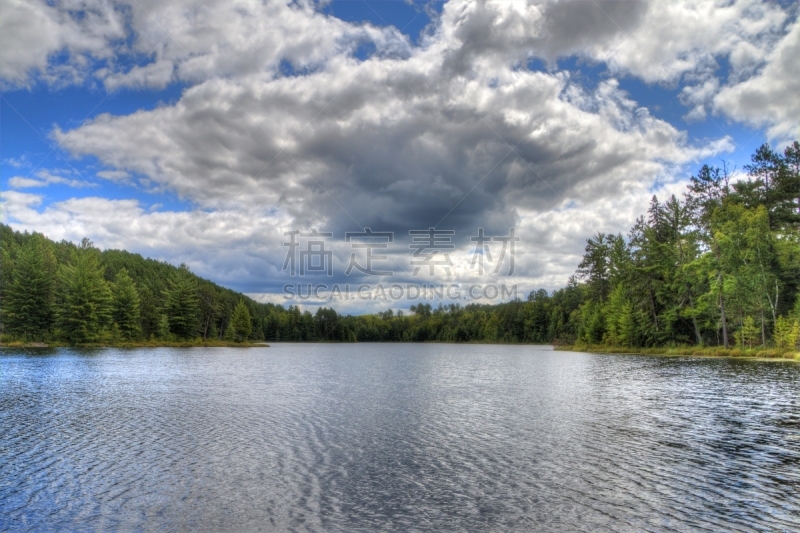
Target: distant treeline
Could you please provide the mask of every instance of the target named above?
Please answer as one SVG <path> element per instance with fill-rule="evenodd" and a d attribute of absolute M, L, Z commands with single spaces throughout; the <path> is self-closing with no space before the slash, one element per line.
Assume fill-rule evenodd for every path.
<path fill-rule="evenodd" d="M 37 233 L 19 233 L 0 223 L 0 326 L 4 340 L 41 341 L 66 341 L 77 344 L 154 339 L 171 340 L 195 338 L 241 340 L 251 337 L 257 324 L 254 338 L 260 338 L 260 324 L 267 312 L 267 307 L 245 296 L 193 275 L 184 265 L 177 267 L 120 250 L 98 251 L 87 238 L 78 245 L 65 241 L 56 243 Z"/>
<path fill-rule="evenodd" d="M 177 267 L 119 250 L 97 251 L 86 238 L 79 246 L 65 241 L 56 243 L 39 234 L 18 233 L 0 224 L 0 329 L 4 340 L 112 343 L 121 341 L 197 339 L 291 341 L 411 341 L 601 344 L 625 347 L 704 345 L 751 349 L 768 346 L 783 350 L 795 349 L 800 337 L 800 145 L 796 141 L 781 154 L 764 145 L 752 156 L 747 179 L 731 183 L 727 169 L 704 166 L 691 180 L 683 199 L 671 197 L 661 204 L 654 196 L 647 214 L 636 221 L 628 236 L 599 234 L 588 240 L 583 259 L 566 286 L 551 293 L 541 290 L 531 292 L 526 301 L 517 300 L 496 305 L 414 304 L 407 314 L 390 310 L 372 315 L 342 316 L 332 309 L 320 308 L 314 314 L 297 308 L 262 303 L 193 275 L 185 266 Z"/>

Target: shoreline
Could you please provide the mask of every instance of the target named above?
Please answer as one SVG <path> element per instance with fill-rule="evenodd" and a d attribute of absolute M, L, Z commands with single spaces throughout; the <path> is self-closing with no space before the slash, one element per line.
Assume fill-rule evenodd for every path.
<path fill-rule="evenodd" d="M 89 343 L 76 345 L 60 342 L 6 342 L 0 343 L 0 349 L 5 348 L 46 348 L 50 349 L 55 348 L 155 348 L 168 347 L 177 348 L 200 347 L 235 347 L 239 348 L 246 347 L 271 347 L 268 343 L 262 341 L 242 343 L 223 341 L 197 341 L 188 340 L 184 341 L 137 341 L 113 343 Z"/>
<path fill-rule="evenodd" d="M 800 352 L 793 350 L 761 349 L 761 348 L 742 351 L 737 348 L 705 347 L 698 346 L 676 347 L 663 347 L 641 348 L 616 347 L 601 345 L 558 345 L 553 348 L 560 351 L 574 351 L 588 353 L 622 355 L 644 355 L 682 357 L 723 358 L 730 358 L 767 361 L 791 361 L 800 362 Z"/>
<path fill-rule="evenodd" d="M 642 355 L 676 357 L 729 358 L 768 361 L 789 361 L 800 362 L 800 352 L 791 350 L 763 349 L 740 350 L 736 348 L 725 349 L 720 347 L 702 347 L 698 346 L 641 348 L 599 345 L 579 345 L 474 341 L 462 342 L 431 341 L 419 342 L 388 341 L 384 342 L 375 341 L 380 344 L 461 344 L 510 346 L 508 345 L 529 346 L 552 346 L 555 351 L 567 351 L 611 355 Z M 63 342 L 27 342 L 17 341 L 0 343 L 0 349 L 17 348 L 29 349 L 34 348 L 50 349 L 57 348 L 189 348 L 195 347 L 214 348 L 259 348 L 272 347 L 266 341 L 245 342 L 241 343 L 217 340 L 209 341 L 190 340 L 178 341 L 154 341 L 136 341 L 112 343 L 90 343 L 75 345 Z M 330 341 L 318 341 L 311 344 L 361 344 L 358 342 Z M 285 344 L 309 344 L 304 342 L 285 342 Z"/>

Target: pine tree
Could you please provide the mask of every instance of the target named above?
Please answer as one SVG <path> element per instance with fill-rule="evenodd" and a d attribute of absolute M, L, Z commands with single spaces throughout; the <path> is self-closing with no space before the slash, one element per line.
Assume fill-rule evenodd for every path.
<path fill-rule="evenodd" d="M 223 336 L 223 340 L 229 342 L 235 342 L 236 338 L 235 329 L 232 322 L 229 322 L 227 327 Z"/>
<path fill-rule="evenodd" d="M 741 349 L 747 348 L 752 349 L 753 344 L 757 342 L 759 334 L 759 329 L 756 325 L 754 320 L 751 316 L 747 316 L 743 321 L 741 329 L 735 334 L 735 338 Z"/>
<path fill-rule="evenodd" d="M 229 332 L 226 332 L 226 339 L 231 339 L 237 342 L 242 342 L 247 339 L 252 331 L 252 326 L 250 312 L 244 301 L 240 299 L 233 311 L 230 323 L 228 327 Z"/>
<path fill-rule="evenodd" d="M 123 268 L 116 275 L 114 284 L 112 285 L 113 303 L 113 319 L 115 324 L 119 327 L 120 335 L 123 339 L 134 339 L 139 337 L 141 330 L 139 321 L 140 315 L 140 301 L 138 292 L 132 279 L 129 275 L 127 269 Z"/>
<path fill-rule="evenodd" d="M 163 313 L 167 315 L 169 323 L 169 332 L 180 338 L 191 338 L 197 335 L 199 323 L 199 303 L 197 283 L 193 276 L 185 265 L 181 265 L 179 273 L 172 278 L 164 295 Z"/>
<path fill-rule="evenodd" d="M 110 325 L 112 296 L 107 283 L 103 277 L 103 269 L 100 265 L 97 250 L 92 247 L 89 239 L 83 239 L 79 249 L 72 253 L 71 264 L 64 264 L 59 267 L 58 275 L 60 298 L 60 305 L 58 311 L 58 324 L 66 338 L 73 343 L 91 342 L 97 339 L 103 328 Z"/>
<path fill-rule="evenodd" d="M 160 339 L 168 339 L 170 335 L 169 324 L 169 317 L 165 314 L 160 314 L 156 326 L 156 336 Z"/>
<path fill-rule="evenodd" d="M 787 350 L 795 348 L 800 337 L 800 322 L 789 317 L 782 316 L 777 318 L 774 329 L 773 336 L 776 347 L 783 350 Z"/>
<path fill-rule="evenodd" d="M 50 328 L 53 314 L 54 276 L 56 269 L 55 257 L 47 241 L 38 234 L 34 234 L 19 250 L 10 273 L 10 282 L 5 286 L 2 311 L 5 330 L 12 334 L 28 339 L 41 339 Z"/>

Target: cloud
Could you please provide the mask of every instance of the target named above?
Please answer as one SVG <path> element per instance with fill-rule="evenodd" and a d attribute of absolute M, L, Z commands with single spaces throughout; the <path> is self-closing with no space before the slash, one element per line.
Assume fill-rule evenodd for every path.
<path fill-rule="evenodd" d="M 188 211 L 163 211 L 149 212 L 136 200 L 111 200 L 100 197 L 74 198 L 51 203 L 42 208 L 43 199 L 41 195 L 4 190 L 2 197 L 2 221 L 20 230 L 39 231 L 56 240 L 66 239 L 74 242 L 88 236 L 98 247 L 124 249 L 169 261 L 177 265 L 184 261 L 197 273 L 206 277 L 213 277 L 218 282 L 245 290 L 255 289 L 253 282 L 275 279 L 282 265 L 283 257 L 273 257 L 269 252 L 282 248 L 283 231 L 279 225 L 286 223 L 286 219 L 274 213 L 256 209 L 243 212 L 208 213 L 200 210 Z M 261 227 L 264 233 L 252 231 L 253 226 Z M 275 286 L 261 283 L 261 288 Z"/>
<path fill-rule="evenodd" d="M 57 85 L 79 82 L 88 70 L 90 61 L 111 58 L 114 52 L 111 44 L 125 37 L 124 11 L 107 2 L 87 0 L 79 3 L 63 2 L 53 5 L 40 0 L 8 0 L 3 3 L 3 14 L 0 18 L 0 79 L 7 86 L 27 86 L 32 82 L 31 75 L 37 71 L 44 81 Z M 65 54 L 66 58 L 55 57 L 61 53 Z"/>
<path fill-rule="evenodd" d="M 104 170 L 96 172 L 96 175 L 104 179 L 116 182 L 126 182 L 130 179 L 130 175 L 128 172 L 120 170 Z"/>
<path fill-rule="evenodd" d="M 103 77 L 106 88 L 110 91 L 115 90 L 120 87 L 162 89 L 168 85 L 173 80 L 174 64 L 170 61 L 161 60 L 142 66 L 135 66 L 126 73 L 118 72 L 108 74 L 106 68 L 98 72 L 99 77 Z"/>
<path fill-rule="evenodd" d="M 343 58 L 305 76 L 210 80 L 186 90 L 177 104 L 123 116 L 103 115 L 70 132 L 54 130 L 55 139 L 75 155 L 93 155 L 110 167 L 146 176 L 159 186 L 212 210 L 240 204 L 283 206 L 304 226 L 326 222 L 341 230 L 370 225 L 399 229 L 410 220 L 433 226 L 453 207 L 449 222 L 461 226 L 485 214 L 511 226 L 517 204 L 547 209 L 564 198 L 612 194 L 632 183 L 651 180 L 709 152 L 686 144 L 685 134 L 641 108 L 611 80 L 590 92 L 572 83 L 569 74 L 516 71 L 512 65 L 496 65 L 491 71 L 466 77 L 454 74 L 449 67 L 449 48 L 431 46 L 404 60 L 375 58 L 362 63 Z M 725 148 L 724 144 L 711 147 L 710 152 Z"/>
<path fill-rule="evenodd" d="M 765 66 L 758 74 L 739 83 L 729 85 L 721 89 L 713 101 L 715 110 L 723 113 L 737 120 L 759 127 L 766 126 L 769 138 L 783 140 L 799 138 L 800 134 L 800 60 L 800 22 L 796 22 L 770 55 Z"/>
<path fill-rule="evenodd" d="M 45 187 L 54 184 L 63 184 L 73 188 L 81 188 L 89 185 L 86 181 L 71 179 L 56 175 L 47 170 L 41 170 L 36 173 L 36 178 L 16 176 L 9 178 L 8 183 L 9 187 L 16 189 Z"/>
<path fill-rule="evenodd" d="M 588 55 L 595 60 L 607 63 L 613 71 L 631 74 L 649 82 L 675 82 L 682 76 L 694 76 L 704 80 L 718 68 L 717 58 L 733 56 L 732 66 L 734 74 L 763 59 L 782 35 L 784 23 L 789 15 L 777 4 L 749 1 L 717 1 L 696 0 L 677 2 L 648 2 L 645 15 L 630 29 L 620 26 L 619 31 L 610 41 L 596 41 L 588 46 Z"/>
<path fill-rule="evenodd" d="M 713 100 L 719 89 L 719 81 L 715 78 L 711 78 L 700 84 L 693 86 L 687 86 L 681 91 L 680 98 L 683 104 L 691 107 L 691 110 L 683 117 L 688 121 L 695 121 L 704 120 L 707 115 L 707 107 Z"/>
<path fill-rule="evenodd" d="M 516 226 L 522 239 L 517 279 L 529 286 L 560 287 L 578 263 L 586 237 L 597 231 L 625 232 L 655 191 L 665 195 L 680 189 L 687 165 L 734 148 L 728 136 L 693 144 L 678 127 L 653 115 L 622 88 L 617 76 L 635 76 L 649 83 L 683 84 L 680 98 L 690 108 L 686 119 L 702 120 L 710 110 L 785 132 L 798 111 L 790 97 L 797 60 L 797 28 L 781 5 L 746 2 L 449 2 L 416 47 L 396 29 L 349 23 L 320 13 L 312 3 L 236 3 L 208 0 L 198 7 L 194 2 L 152 2 L 114 11 L 132 32 L 125 44 L 111 44 L 117 33 L 87 30 L 62 8 L 35 4 L 37 12 L 63 26 L 99 36 L 98 49 L 63 38 L 1 74 L 11 83 L 28 84 L 32 71 L 57 72 L 51 54 L 64 47 L 73 55 L 110 58 L 93 72 L 110 91 L 117 87 L 162 88 L 177 80 L 187 84 L 178 102 L 124 115 L 103 114 L 75 127 L 55 126 L 51 135 L 71 156 L 96 158 L 103 167 L 98 177 L 125 184 L 134 174 L 155 191 L 174 193 L 193 207 L 185 212 L 143 208 L 136 200 L 70 199 L 39 209 L 36 197 L 9 190 L 4 200 L 8 220 L 16 227 L 50 231 L 52 237 L 78 239 L 87 234 L 103 246 L 129 248 L 154 257 L 190 263 L 197 272 L 253 293 L 275 293 L 285 252 L 283 231 L 294 228 L 329 230 L 341 241 L 345 232 L 365 227 L 395 232 L 401 245 L 391 252 L 403 280 L 409 276 L 407 231 L 434 226 L 457 230 L 460 257 L 469 257 L 469 238 L 480 225 L 496 236 Z M 559 68 L 558 60 L 568 56 L 608 68 L 601 82 L 588 86 L 578 75 Z M 340 277 L 352 250 L 340 243 L 333 256 Z M 8 184 L 19 189 L 47 181 L 14 177 Z M 531 58 L 543 58 L 550 66 L 543 72 L 526 68 Z M 353 54 L 367 42 L 376 52 L 364 61 Z M 721 57 L 731 64 L 727 81 L 716 75 Z M 75 58 L 66 63 L 83 74 L 88 70 Z"/>

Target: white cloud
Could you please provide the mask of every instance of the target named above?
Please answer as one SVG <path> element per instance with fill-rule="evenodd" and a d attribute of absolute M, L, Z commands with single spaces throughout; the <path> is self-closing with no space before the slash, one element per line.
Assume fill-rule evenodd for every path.
<path fill-rule="evenodd" d="M 130 173 L 120 170 L 105 170 L 96 172 L 97 176 L 110 181 L 119 182 L 127 182 L 130 177 Z"/>
<path fill-rule="evenodd" d="M 15 176 L 9 179 L 8 183 L 10 187 L 15 189 L 26 188 L 30 188 L 43 187 L 47 185 L 47 182 L 33 178 L 30 178 L 18 176 Z"/>
<path fill-rule="evenodd" d="M 94 59 L 110 59 L 114 53 L 111 44 L 125 37 L 124 11 L 115 7 L 112 3 L 89 0 L 78 2 L 62 2 L 52 5 L 41 0 L 4 0 L 0 20 L 0 79 L 7 85 L 18 86 L 30 85 L 32 72 L 37 71 L 44 80 L 54 84 L 73 83 L 81 80 L 88 70 L 88 63 Z M 67 58 L 57 62 L 54 56 L 65 51 Z"/>
<path fill-rule="evenodd" d="M 733 67 L 743 69 L 763 59 L 782 33 L 783 25 L 789 15 L 779 5 L 752 0 L 730 2 L 726 0 L 693 0 L 677 2 L 652 2 L 647 4 L 646 14 L 629 29 L 620 27 L 620 31 L 610 41 L 593 43 L 589 48 L 589 53 L 594 59 L 608 63 L 613 70 L 634 75 L 648 82 L 675 82 L 683 75 L 691 74 L 704 79 L 717 68 L 716 58 L 734 55 Z"/>
<path fill-rule="evenodd" d="M 2 195 L 2 221 L 19 230 L 38 231 L 55 240 L 67 239 L 76 242 L 87 236 L 99 247 L 125 249 L 178 264 L 185 262 L 199 275 L 213 278 L 222 284 L 246 287 L 248 283 L 276 278 L 282 264 L 283 257 L 274 256 L 273 251 L 282 249 L 283 231 L 281 224 L 287 224 L 287 219 L 273 212 L 255 209 L 246 212 L 236 211 L 209 213 L 201 211 L 164 211 L 148 212 L 135 200 L 111 200 L 99 197 L 74 198 L 52 203 L 42 208 L 43 196 L 15 191 L 4 191 Z M 261 232 L 253 231 L 254 227 L 261 227 Z"/>
<path fill-rule="evenodd" d="M 710 78 L 701 84 L 693 86 L 686 86 L 681 92 L 680 98 L 684 105 L 690 106 L 691 110 L 684 116 L 685 120 L 694 121 L 704 120 L 707 115 L 707 107 L 711 102 L 719 90 L 719 81 L 715 78 Z"/>
<path fill-rule="evenodd" d="M 103 165 L 99 178 L 124 183 L 137 175 L 151 190 L 173 192 L 196 208 L 183 212 L 143 208 L 136 200 L 70 199 L 40 208 L 41 197 L 9 191 L 4 198 L 5 215 L 16 227 L 36 229 L 53 237 L 78 239 L 87 234 L 102 246 L 126 248 L 192 265 L 197 272 L 228 284 L 252 284 L 252 292 L 268 292 L 265 280 L 278 280 L 284 253 L 283 231 L 295 227 L 329 229 L 338 235 L 364 226 L 401 233 L 440 224 L 455 229 L 465 238 L 480 225 L 498 233 L 516 225 L 526 241 L 518 272 L 523 283 L 551 288 L 562 285 L 577 263 L 585 238 L 597 231 L 625 232 L 656 190 L 663 194 L 678 190 L 685 165 L 733 148 L 732 139 L 725 137 L 696 145 L 687 141 L 687 133 L 648 112 L 611 76 L 590 89 L 553 62 L 570 55 L 608 64 L 611 75 L 632 75 L 653 83 L 689 83 L 680 93 L 690 119 L 702 120 L 711 109 L 784 134 L 799 112 L 790 96 L 796 84 L 797 26 L 786 34 L 789 14 L 777 4 L 690 2 L 450 2 L 417 48 L 395 29 L 348 23 L 318 12 L 312 3 L 169 2 L 152 1 L 110 11 L 105 20 L 127 20 L 134 34 L 129 44 L 110 45 L 118 33 L 84 28 L 66 8 L 34 4 L 41 29 L 54 20 L 60 33 L 95 36 L 83 40 L 61 37 L 0 70 L 8 83 L 25 84 L 36 68 L 56 78 L 60 69 L 47 59 L 65 46 L 75 58 L 65 64 L 80 75 L 87 73 L 77 56 L 110 58 L 95 74 L 110 91 L 117 87 L 162 88 L 176 79 L 189 85 L 176 103 L 120 116 L 104 114 L 71 129 L 53 128 L 52 137 L 74 156 L 93 156 Z M 364 62 L 353 57 L 354 50 L 365 41 L 375 45 L 377 53 Z M 529 71 L 524 64 L 534 56 L 551 62 L 549 72 Z M 14 177 L 8 185 L 18 188 L 44 185 L 48 180 Z M 716 77 L 717 60 L 726 57 L 732 68 L 727 82 Z M 349 249 L 336 253 L 337 267 L 346 265 Z M 137 65 L 120 59 L 127 54 L 139 54 Z M 20 42 L 33 30 L 20 26 Z"/>
<path fill-rule="evenodd" d="M 45 187 L 54 184 L 63 184 L 73 188 L 79 188 L 89 186 L 87 182 L 80 180 L 76 180 L 53 174 L 47 170 L 40 170 L 36 172 L 36 178 L 17 176 L 9 178 L 8 183 L 9 187 L 16 189 Z"/>
<path fill-rule="evenodd" d="M 714 109 L 735 119 L 759 127 L 766 126 L 770 138 L 783 140 L 790 139 L 797 139 L 800 135 L 800 22 L 795 22 L 790 31 L 769 56 L 766 66 L 756 75 L 741 82 L 724 87 L 714 98 Z"/>

